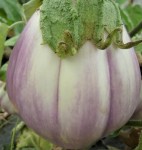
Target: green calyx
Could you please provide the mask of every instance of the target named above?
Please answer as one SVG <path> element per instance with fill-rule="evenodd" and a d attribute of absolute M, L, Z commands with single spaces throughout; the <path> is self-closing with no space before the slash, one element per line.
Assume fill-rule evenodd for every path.
<path fill-rule="evenodd" d="M 131 47 L 140 42 L 134 43 L 131 42 L 123 45 L 122 38 L 122 23 L 119 8 L 117 4 L 112 0 L 44 0 L 40 10 L 40 24 L 43 40 L 43 44 L 48 44 L 51 48 L 58 56 L 62 58 L 76 54 L 79 48 L 88 40 L 92 41 L 97 48 L 102 49 L 106 49 L 112 42 L 121 48 L 127 48 Z M 107 36 L 105 39 L 105 34 Z"/>

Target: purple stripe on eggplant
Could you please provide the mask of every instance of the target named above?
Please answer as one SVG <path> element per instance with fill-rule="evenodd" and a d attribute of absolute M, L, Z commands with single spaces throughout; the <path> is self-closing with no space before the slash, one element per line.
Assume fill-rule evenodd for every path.
<path fill-rule="evenodd" d="M 131 68 L 130 67 L 129 65 L 133 65 L 132 61 L 131 59 L 131 63 L 125 60 L 125 56 L 124 58 L 123 55 L 124 51 L 122 50 L 117 54 L 116 55 L 117 51 L 114 51 L 114 54 L 109 50 L 108 51 L 108 59 L 110 64 L 111 82 L 111 102 L 110 117 L 108 122 L 108 126 L 107 129 L 109 133 L 110 131 L 120 127 L 128 121 L 127 118 L 130 118 L 135 109 L 138 104 L 138 99 L 139 89 L 136 87 L 139 87 L 139 83 L 138 85 L 137 82 L 140 78 L 137 79 L 136 75 L 130 76 L 129 76 L 125 74 L 130 74 L 127 69 Z M 116 66 L 120 64 L 119 61 L 121 58 L 121 62 L 124 64 L 123 68 L 126 70 L 119 70 L 119 68 L 121 69 L 122 67 L 118 66 Z M 135 64 L 133 68 L 133 74 L 135 71 Z M 119 56 L 118 57 L 118 58 L 114 56 L 114 55 Z M 125 113 L 127 110 L 127 112 L 124 116 L 124 111 Z M 134 81 L 134 84 L 132 84 L 132 81 Z M 133 100 L 137 98 L 137 100 Z M 129 52 L 124 52 L 127 53 Z M 129 53 L 128 56 L 129 58 Z M 120 53 L 120 57 L 119 55 Z"/>

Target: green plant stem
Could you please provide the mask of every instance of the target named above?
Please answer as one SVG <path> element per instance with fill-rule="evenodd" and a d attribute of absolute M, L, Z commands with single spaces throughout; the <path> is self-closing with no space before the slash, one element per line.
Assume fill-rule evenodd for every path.
<path fill-rule="evenodd" d="M 142 31 L 142 21 L 129 33 L 131 37 L 135 36 L 141 29 Z"/>
<path fill-rule="evenodd" d="M 10 145 L 10 150 L 13 150 L 14 140 L 16 133 L 16 132 L 17 131 L 15 127 L 12 131 L 12 133 Z M 18 124 L 18 120 L 17 118 L 16 125 Z"/>
<path fill-rule="evenodd" d="M 11 140 L 10 146 L 10 150 L 13 150 L 13 146 L 15 134 L 16 134 L 15 130 L 13 130 Z"/>
<path fill-rule="evenodd" d="M 131 120 L 127 122 L 125 126 L 136 127 L 142 127 L 142 120 Z"/>
<path fill-rule="evenodd" d="M 23 21 L 19 21 L 12 24 L 12 25 L 8 27 L 9 29 L 10 30 L 14 28 L 16 26 L 20 24 L 25 24 L 25 22 Z"/>

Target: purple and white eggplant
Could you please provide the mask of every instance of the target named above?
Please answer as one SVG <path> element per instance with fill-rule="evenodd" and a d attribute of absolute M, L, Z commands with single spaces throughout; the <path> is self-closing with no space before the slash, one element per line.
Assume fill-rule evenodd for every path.
<path fill-rule="evenodd" d="M 139 103 L 140 85 L 140 72 L 138 62 L 133 48 L 125 49 L 135 44 L 130 42 L 129 36 L 120 19 L 120 14 L 118 10 L 118 6 L 112 1 L 105 0 L 103 1 L 92 0 L 88 1 L 82 0 L 44 0 L 43 5 L 40 10 L 36 11 L 27 24 L 16 45 L 10 58 L 7 77 L 7 88 L 10 100 L 15 107 L 17 112 L 29 127 L 45 138 L 62 147 L 72 149 L 78 149 L 85 148 L 111 132 L 123 126 L 131 117 Z M 114 17 L 106 18 L 111 12 Z"/>

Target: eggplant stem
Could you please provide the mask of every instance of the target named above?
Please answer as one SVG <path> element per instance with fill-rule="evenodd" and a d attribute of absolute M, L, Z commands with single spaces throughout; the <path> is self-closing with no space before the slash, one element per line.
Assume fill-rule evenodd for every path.
<path fill-rule="evenodd" d="M 129 42 L 125 44 L 121 41 L 122 42 L 117 42 L 115 43 L 119 48 L 124 49 L 128 49 L 132 47 L 136 46 L 141 43 L 142 43 L 142 40 L 136 40 L 138 41 L 130 42 Z"/>
<path fill-rule="evenodd" d="M 111 32 L 107 37 L 105 41 L 102 41 L 102 39 L 97 43 L 94 44 L 98 47 L 96 48 L 98 48 L 103 50 L 110 46 L 114 38 L 118 32 L 122 32 L 122 29 L 121 28 L 117 28 Z"/>

